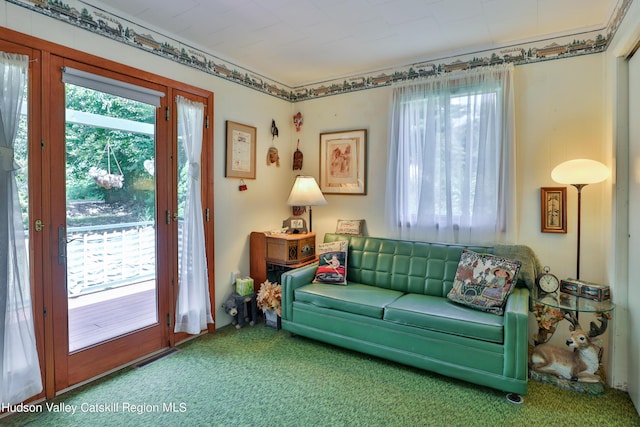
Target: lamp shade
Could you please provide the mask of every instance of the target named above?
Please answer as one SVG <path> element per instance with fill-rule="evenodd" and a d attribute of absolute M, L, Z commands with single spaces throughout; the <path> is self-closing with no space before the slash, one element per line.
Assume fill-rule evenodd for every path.
<path fill-rule="evenodd" d="M 551 171 L 551 176 L 554 181 L 561 184 L 593 184 L 601 182 L 607 179 L 610 174 L 608 167 L 601 163 L 594 160 L 586 159 L 575 159 L 560 164 Z"/>
<path fill-rule="evenodd" d="M 315 179 L 310 176 L 297 176 L 286 204 L 290 206 L 312 206 L 325 205 L 328 203 L 324 197 Z"/>

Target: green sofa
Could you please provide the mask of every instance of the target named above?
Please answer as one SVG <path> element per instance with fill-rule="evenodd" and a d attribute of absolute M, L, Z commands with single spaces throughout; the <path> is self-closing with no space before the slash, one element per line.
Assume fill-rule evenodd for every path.
<path fill-rule="evenodd" d="M 324 242 L 349 239 L 347 266 L 347 286 L 313 283 L 317 263 L 286 272 L 282 276 L 282 329 L 292 333 L 503 391 L 523 395 L 527 392 L 527 366 L 529 289 L 521 282 L 508 298 L 503 316 L 477 310 L 451 302 L 445 297 L 451 288 L 463 249 L 486 253 L 496 253 L 495 247 L 463 246 L 417 242 L 368 237 L 326 234 Z"/>

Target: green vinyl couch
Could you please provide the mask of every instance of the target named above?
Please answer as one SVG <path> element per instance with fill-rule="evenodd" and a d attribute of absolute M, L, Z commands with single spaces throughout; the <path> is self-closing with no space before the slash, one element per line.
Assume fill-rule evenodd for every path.
<path fill-rule="evenodd" d="M 325 234 L 324 242 L 349 239 L 347 266 L 347 286 L 313 282 L 318 263 L 285 272 L 282 276 L 282 329 L 303 336 L 510 393 L 524 395 L 527 391 L 529 284 L 537 271 L 529 271 L 528 284 L 521 280 L 508 298 L 503 315 L 480 311 L 450 301 L 446 296 L 451 288 L 463 249 L 499 255 L 496 247 L 513 255 L 513 249 L 505 245 L 490 247 L 452 245 L 333 234 Z M 539 269 L 539 261 L 527 246 L 516 247 L 516 253 L 525 253 L 531 260 L 524 260 L 519 277 L 528 263 L 531 269 Z"/>

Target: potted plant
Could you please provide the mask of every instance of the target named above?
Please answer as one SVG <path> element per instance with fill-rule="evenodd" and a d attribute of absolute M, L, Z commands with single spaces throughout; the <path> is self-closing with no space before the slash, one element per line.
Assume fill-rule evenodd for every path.
<path fill-rule="evenodd" d="M 256 298 L 257 307 L 263 311 L 265 315 L 266 325 L 280 330 L 281 304 L 282 290 L 281 285 L 277 283 L 273 283 L 267 280 L 261 284 L 259 291 Z"/>

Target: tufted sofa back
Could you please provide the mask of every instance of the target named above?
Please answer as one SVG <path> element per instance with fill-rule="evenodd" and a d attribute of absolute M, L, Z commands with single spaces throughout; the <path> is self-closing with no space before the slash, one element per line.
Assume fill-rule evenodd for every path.
<path fill-rule="evenodd" d="M 482 253 L 492 253 L 493 248 L 480 246 L 466 246 L 437 243 L 418 242 L 369 237 L 342 235 L 327 233 L 324 237 L 324 242 L 331 242 L 341 240 L 348 240 L 349 244 L 347 260 L 347 281 L 354 282 L 410 293 L 414 293 L 445 297 L 451 288 L 463 249 L 467 249 Z"/>

